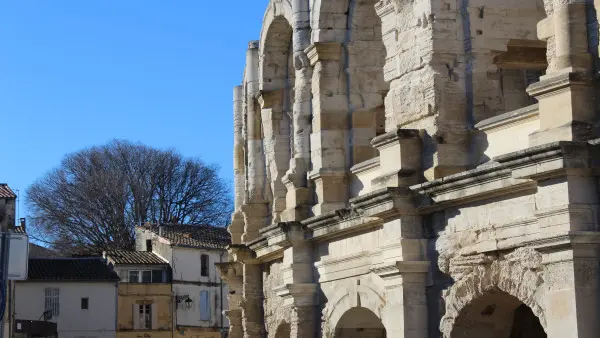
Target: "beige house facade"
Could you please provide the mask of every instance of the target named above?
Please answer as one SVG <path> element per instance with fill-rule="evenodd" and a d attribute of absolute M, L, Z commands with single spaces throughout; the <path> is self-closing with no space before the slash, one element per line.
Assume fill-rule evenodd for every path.
<path fill-rule="evenodd" d="M 249 43 L 243 80 L 234 90 L 234 140 L 235 208 L 229 230 L 233 243 L 229 248 L 229 263 L 218 265 L 229 286 L 229 337 L 386 337 L 595 338 L 600 336 L 600 235 L 598 223 L 599 136 L 598 131 L 598 1 L 558 0 L 270 0 L 259 38 Z"/>

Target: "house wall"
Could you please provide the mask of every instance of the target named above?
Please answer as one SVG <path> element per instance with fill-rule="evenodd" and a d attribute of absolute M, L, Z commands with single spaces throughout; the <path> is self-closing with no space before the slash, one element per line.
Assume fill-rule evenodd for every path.
<path fill-rule="evenodd" d="M 172 310 L 173 302 L 172 298 L 171 285 L 166 283 L 143 284 L 127 283 L 122 283 L 119 285 L 118 330 L 117 336 L 120 338 L 136 338 L 142 335 L 146 338 L 163 338 L 170 337 L 172 333 Z M 135 330 L 133 315 L 134 317 L 135 306 L 140 304 L 153 304 L 153 326 L 152 330 Z"/>
<path fill-rule="evenodd" d="M 59 299 L 60 315 L 50 320 L 57 323 L 58 334 L 60 338 L 112 338 L 116 336 L 117 311 L 117 283 L 107 282 L 102 283 L 86 282 L 17 282 L 15 290 L 15 318 L 27 320 L 39 320 L 45 310 L 45 299 L 44 288 L 60 288 Z M 85 297 L 89 298 L 89 309 L 85 310 L 81 309 L 81 299 Z"/>
<path fill-rule="evenodd" d="M 193 248 L 183 248 L 177 247 L 173 249 L 173 260 L 171 264 L 173 271 L 173 291 L 175 295 L 188 295 L 193 302 L 190 310 L 182 304 L 177 306 L 175 315 L 177 326 L 203 327 L 215 327 L 228 326 L 226 318 L 221 315 L 222 310 L 221 307 L 222 299 L 227 295 L 228 291 L 227 285 L 221 282 L 219 273 L 215 266 L 215 263 L 227 261 L 227 253 L 222 251 L 212 251 Z M 208 291 L 209 295 L 211 312 L 211 321 L 200 321 L 200 291 Z M 205 254 L 209 256 L 209 271 L 208 276 L 201 276 L 201 255 Z"/>

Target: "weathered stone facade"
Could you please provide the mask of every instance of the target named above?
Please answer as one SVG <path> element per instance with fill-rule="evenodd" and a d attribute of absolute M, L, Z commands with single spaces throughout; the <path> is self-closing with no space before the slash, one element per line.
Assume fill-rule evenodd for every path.
<path fill-rule="evenodd" d="M 271 0 L 265 15 L 260 39 L 249 43 L 243 83 L 234 90 L 235 172 L 236 202 L 230 230 L 232 235 L 231 262 L 220 266 L 230 285 L 230 337 L 394 337 L 591 338 L 600 336 L 600 237 L 598 215 L 600 143 L 598 129 L 598 14 L 600 1 L 568 0 Z"/>

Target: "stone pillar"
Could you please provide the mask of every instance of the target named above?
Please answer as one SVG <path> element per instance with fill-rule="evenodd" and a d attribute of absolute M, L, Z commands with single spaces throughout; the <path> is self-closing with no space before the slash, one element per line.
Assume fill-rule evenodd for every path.
<path fill-rule="evenodd" d="M 313 270 L 313 251 L 312 244 L 304 238 L 304 227 L 298 222 L 288 222 L 281 225 L 287 239 L 292 245 L 284 251 L 283 285 L 278 287 L 276 291 L 277 295 L 284 298 L 284 305 L 292 305 L 291 324 L 291 333 L 290 337 L 296 338 L 313 337 L 317 337 L 317 285 L 314 281 Z"/>
<path fill-rule="evenodd" d="M 238 247 L 230 250 L 234 261 L 241 263 L 242 267 L 243 282 L 242 287 L 242 299 L 240 303 L 240 307 L 242 311 L 242 324 L 244 331 L 243 338 L 251 338 L 264 337 L 266 332 L 264 326 L 263 301 L 263 288 L 262 270 L 260 262 L 256 260 L 252 251 L 246 247 Z"/>
<path fill-rule="evenodd" d="M 426 279 L 428 268 L 428 262 L 407 262 L 399 262 L 389 270 L 380 270 L 375 272 L 384 280 L 387 298 L 387 302 L 385 307 L 382 312 L 382 322 L 386 330 L 386 337 L 393 338 L 428 338 L 428 318 L 426 294 Z"/>
<path fill-rule="evenodd" d="M 285 91 L 282 89 L 270 91 L 262 91 L 258 98 L 261 108 L 265 156 L 272 195 L 272 208 L 271 212 L 272 222 L 274 224 L 279 223 L 281 214 L 285 210 L 286 204 L 286 189 L 281 180 L 289 167 L 290 151 L 290 127 L 289 118 L 284 112 L 284 99 Z"/>
<path fill-rule="evenodd" d="M 545 266 L 545 279 L 548 288 L 546 292 L 545 312 L 548 338 L 570 337 L 577 338 L 591 338 L 600 336 L 600 329 L 598 320 L 599 314 L 599 278 L 600 274 L 598 262 L 598 244 L 593 242 L 588 244 L 575 244 L 572 249 L 560 250 L 551 249 L 543 255 L 543 262 Z"/>
<path fill-rule="evenodd" d="M 315 199 L 313 209 L 313 214 L 318 215 L 346 207 L 349 195 L 349 191 L 347 173 L 349 168 L 347 142 L 349 130 L 348 119 L 348 100 L 345 86 L 340 79 L 344 77 L 343 68 L 340 62 L 342 50 L 340 43 L 315 43 L 306 50 L 313 69 L 313 121 L 311 139 L 311 150 L 312 170 L 309 176 L 315 187 Z"/>
<path fill-rule="evenodd" d="M 233 116 L 234 128 L 234 141 L 233 158 L 234 180 L 234 212 L 232 216 L 231 223 L 228 228 L 232 239 L 232 244 L 242 244 L 241 239 L 244 229 L 244 220 L 241 208 L 245 198 L 245 161 L 244 146 L 243 123 L 244 116 L 243 107 L 243 86 L 236 86 L 234 89 L 234 112 Z"/>
<path fill-rule="evenodd" d="M 567 0 L 554 0 L 549 16 L 538 24 L 538 36 L 541 40 L 552 41 L 551 50 L 547 75 L 541 77 L 540 81 L 531 85 L 527 90 L 530 95 L 535 97 L 539 100 L 540 122 L 540 130 L 530 135 L 530 146 L 534 146 L 557 141 L 578 141 L 593 138 L 596 133 L 593 129 L 596 121 L 595 106 L 593 102 L 592 67 L 591 56 L 588 52 L 588 39 L 586 19 L 586 5 L 585 1 Z"/>
<path fill-rule="evenodd" d="M 373 180 L 372 185 L 376 188 L 410 186 L 419 182 L 421 163 L 421 146 L 420 131 L 413 129 L 397 129 L 374 138 L 371 142 L 372 146 L 378 149 L 380 154 L 380 176 Z"/>
<path fill-rule="evenodd" d="M 422 220 L 414 208 L 410 208 L 411 200 L 407 194 L 406 200 L 407 208 L 398 219 L 385 223 L 383 229 L 385 240 L 382 247 L 384 264 L 380 267 L 376 268 L 375 272 L 384 280 L 387 297 L 387 302 L 382 315 L 382 321 L 386 329 L 387 337 L 394 338 L 428 338 L 428 315 L 426 291 L 426 285 L 429 262 L 427 258 L 427 240 L 423 238 L 422 228 L 423 230 Z"/>
<path fill-rule="evenodd" d="M 262 133 L 261 114 L 257 99 L 259 92 L 259 85 L 258 68 L 259 64 L 258 45 L 259 41 L 250 41 L 246 57 L 247 121 L 246 129 L 247 133 L 248 165 L 247 182 L 248 195 L 246 202 L 242 207 L 245 223 L 244 233 L 242 237 L 242 242 L 248 242 L 257 238 L 259 229 L 267 224 L 268 210 L 265 193 L 265 163 L 263 147 Z"/>
<path fill-rule="evenodd" d="M 219 271 L 221 278 L 227 283 L 229 291 L 227 298 L 229 306 L 229 309 L 224 311 L 224 313 L 227 317 L 229 321 L 229 338 L 243 338 L 242 313 L 240 306 L 242 299 L 243 282 L 242 277 L 242 270 L 243 268 L 241 264 L 236 262 L 228 262 L 226 263 L 217 263 L 215 264 Z"/>
<path fill-rule="evenodd" d="M 283 221 L 298 221 L 308 217 L 309 197 L 307 182 L 307 175 L 310 165 L 310 143 L 312 106 L 311 94 L 312 69 L 304 49 L 310 44 L 310 9 L 308 0 L 292 0 L 293 51 L 295 74 L 295 93 L 293 109 L 293 139 L 292 156 L 289 166 L 289 170 L 283 179 L 287 191 L 286 202 L 286 209 L 282 216 Z"/>
<path fill-rule="evenodd" d="M 474 66 L 469 56 L 464 56 L 462 52 L 466 47 L 464 41 L 471 37 L 464 37 L 465 15 L 466 8 L 461 8 L 465 2 L 453 3 L 434 1 L 413 2 L 409 1 L 389 1 L 381 0 L 375 6 L 376 11 L 382 22 L 383 40 L 387 53 L 384 69 L 384 80 L 390 83 L 390 89 L 385 98 L 386 131 L 392 131 L 400 125 L 404 128 L 418 128 L 426 131 L 423 140 L 423 167 L 424 177 L 428 180 L 437 179 L 466 170 L 470 163 L 469 148 L 470 140 L 469 121 L 474 109 L 472 84 Z M 423 17 L 416 26 L 403 24 L 413 17 L 414 13 L 423 13 Z"/>

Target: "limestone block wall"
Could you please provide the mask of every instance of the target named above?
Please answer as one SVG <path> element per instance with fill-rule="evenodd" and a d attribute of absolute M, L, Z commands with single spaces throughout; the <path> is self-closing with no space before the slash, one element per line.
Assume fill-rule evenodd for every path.
<path fill-rule="evenodd" d="M 263 270 L 263 282 L 264 304 L 264 317 L 266 330 L 269 338 L 276 337 L 277 332 L 279 327 L 291 324 L 291 307 L 284 304 L 283 299 L 276 294 L 275 290 L 283 284 L 282 260 L 277 260 L 267 264 Z"/>

